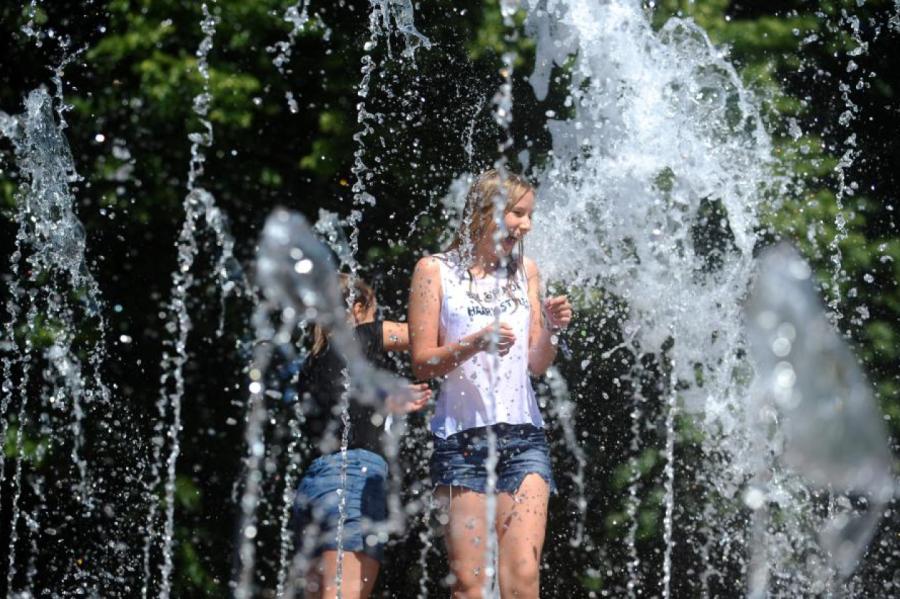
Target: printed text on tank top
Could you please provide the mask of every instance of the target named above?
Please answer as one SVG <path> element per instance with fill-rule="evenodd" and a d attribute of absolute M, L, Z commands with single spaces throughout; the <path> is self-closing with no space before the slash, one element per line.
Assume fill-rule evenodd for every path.
<path fill-rule="evenodd" d="M 487 316 L 500 317 L 518 307 L 528 307 L 528 297 L 522 293 L 517 282 L 513 282 L 509 285 L 514 292 L 514 297 L 509 297 L 509 291 L 505 286 L 499 289 L 494 286 L 490 289 L 482 292 L 470 290 L 465 293 L 474 303 L 467 308 L 467 313 L 470 318 L 476 316 Z"/>

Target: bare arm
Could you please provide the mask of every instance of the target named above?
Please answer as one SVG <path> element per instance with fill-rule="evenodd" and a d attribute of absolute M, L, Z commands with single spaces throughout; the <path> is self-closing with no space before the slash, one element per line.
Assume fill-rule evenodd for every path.
<path fill-rule="evenodd" d="M 439 265 L 436 258 L 426 257 L 419 260 L 413 273 L 408 308 L 409 333 L 411 354 L 411 364 L 414 377 L 418 380 L 426 380 L 446 375 L 463 362 L 488 347 L 490 339 L 484 330 L 463 338 L 460 342 L 439 345 L 439 324 L 442 295 Z"/>
<path fill-rule="evenodd" d="M 531 373 L 537 376 L 543 375 L 554 361 L 557 351 L 557 346 L 553 341 L 553 333 L 550 329 L 551 323 L 545 323 L 542 307 L 543 303 L 540 296 L 540 275 L 536 265 L 530 258 L 525 258 L 525 267 L 528 284 L 528 293 L 531 310 L 531 322 L 529 338 L 528 369 Z M 547 300 L 548 306 L 557 320 L 553 325 L 565 328 L 571 319 L 571 309 L 564 295 Z"/>
<path fill-rule="evenodd" d="M 408 384 L 409 396 L 390 396 L 386 399 L 385 404 L 389 412 L 404 414 L 421 410 L 432 396 L 432 392 L 427 383 Z M 408 324 L 404 322 L 388 321 L 382 321 L 382 338 L 384 351 L 395 351 L 399 352 L 408 351 L 410 347 L 408 329 Z"/>
<path fill-rule="evenodd" d="M 408 329 L 408 324 L 406 323 L 391 321 L 383 321 L 383 344 L 385 351 L 408 351 L 410 347 Z"/>

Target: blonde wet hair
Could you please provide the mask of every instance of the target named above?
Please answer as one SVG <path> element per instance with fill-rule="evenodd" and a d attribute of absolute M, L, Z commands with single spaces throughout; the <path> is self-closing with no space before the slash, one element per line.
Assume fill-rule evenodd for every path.
<path fill-rule="evenodd" d="M 460 225 L 447 249 L 463 252 L 466 248 L 470 252 L 475 243 L 485 235 L 494 219 L 496 198 L 506 197 L 503 214 L 510 212 L 519 201 L 529 192 L 535 191 L 533 185 L 522 176 L 514 173 L 507 173 L 503 177 L 497 169 L 490 169 L 480 174 L 471 185 L 467 193 Z M 519 255 L 522 255 L 522 247 L 520 239 Z"/>
<path fill-rule="evenodd" d="M 505 198 L 502 214 L 510 212 L 527 193 L 534 192 L 534 186 L 523 176 L 515 173 L 507 172 L 503 174 L 495 168 L 483 172 L 474 180 L 467 193 L 461 221 L 447 250 L 458 253 L 461 264 L 467 272 L 471 285 L 473 278 L 470 268 L 472 261 L 472 252 L 475 245 L 488 231 L 495 218 L 496 204 Z M 506 262 L 507 276 L 506 290 L 509 297 L 519 304 L 513 289 L 519 268 L 524 269 L 524 253 L 523 240 L 518 239 L 516 257 Z"/>

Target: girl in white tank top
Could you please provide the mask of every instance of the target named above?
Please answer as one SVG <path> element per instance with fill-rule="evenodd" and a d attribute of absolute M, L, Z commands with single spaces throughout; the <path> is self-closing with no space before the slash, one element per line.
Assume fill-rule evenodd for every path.
<path fill-rule="evenodd" d="M 493 521 L 498 541 L 498 579 L 501 597 L 538 598 L 539 592 L 540 556 L 544 540 L 548 497 L 554 486 L 543 423 L 528 375 L 542 375 L 556 358 L 556 333 L 570 322 L 572 311 L 564 295 L 541 302 L 539 273 L 535 264 L 523 254 L 522 238 L 530 231 L 535 198 L 531 185 L 521 177 L 490 171 L 480 175 L 469 190 L 460 228 L 447 252 L 420 259 L 412 278 L 409 306 L 409 327 L 413 374 L 419 380 L 439 378 L 442 384 L 431 426 L 435 438 L 431 462 L 431 476 L 438 502 L 446 512 L 446 538 L 455 598 L 478 596 L 488 585 L 486 556 L 489 435 L 494 437 L 496 512 Z M 501 223 L 495 223 L 496 204 L 503 208 Z"/>

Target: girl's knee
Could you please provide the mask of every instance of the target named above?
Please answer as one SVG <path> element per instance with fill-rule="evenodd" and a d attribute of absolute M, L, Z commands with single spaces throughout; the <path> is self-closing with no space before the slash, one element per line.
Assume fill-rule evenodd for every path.
<path fill-rule="evenodd" d="M 525 558 L 503 560 L 501 555 L 500 571 L 501 585 L 505 595 L 516 597 L 537 597 L 540 581 L 540 564 L 533 559 Z"/>
<path fill-rule="evenodd" d="M 452 562 L 451 567 L 453 579 L 452 587 L 453 591 L 452 595 L 453 599 L 481 599 L 483 587 L 485 582 L 485 577 L 482 569 L 469 566 L 463 566 L 457 562 Z"/>
<path fill-rule="evenodd" d="M 483 595 L 482 588 L 479 584 L 478 586 L 464 588 L 454 585 L 451 597 L 454 599 L 482 599 Z"/>

